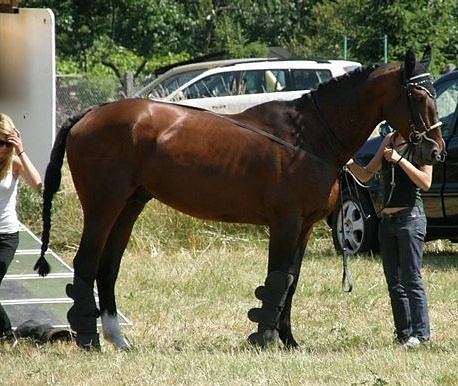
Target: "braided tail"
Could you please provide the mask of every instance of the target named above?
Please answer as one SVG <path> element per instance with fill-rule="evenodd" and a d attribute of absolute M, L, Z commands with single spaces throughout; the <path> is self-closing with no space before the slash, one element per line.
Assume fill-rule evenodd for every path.
<path fill-rule="evenodd" d="M 52 200 L 54 195 L 59 189 L 61 181 L 61 170 L 65 153 L 66 138 L 71 128 L 88 112 L 93 108 L 89 108 L 81 113 L 75 115 L 69 118 L 61 127 L 58 133 L 51 152 L 50 161 L 47 167 L 45 175 L 43 195 L 42 222 L 42 234 L 41 239 L 42 243 L 40 256 L 34 266 L 34 270 L 36 270 L 40 276 L 45 276 L 50 273 L 50 266 L 44 255 L 48 248 L 51 225 L 51 218 Z"/>

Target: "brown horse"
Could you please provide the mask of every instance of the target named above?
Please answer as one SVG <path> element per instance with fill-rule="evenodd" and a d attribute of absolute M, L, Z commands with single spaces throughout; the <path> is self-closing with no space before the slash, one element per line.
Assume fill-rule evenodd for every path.
<path fill-rule="evenodd" d="M 338 198 L 338 176 L 341 168 L 366 140 L 377 123 L 385 119 L 405 137 L 416 141 L 419 161 L 431 164 L 444 150 L 434 98 L 427 92 L 432 83 L 425 68 L 429 62 L 429 51 L 418 64 L 412 51 L 408 51 L 404 64 L 368 67 L 322 85 L 317 90 L 292 101 L 276 101 L 262 104 L 235 115 L 219 115 L 206 111 L 173 104 L 129 99 L 94 107 L 67 122 L 60 130 L 53 148 L 45 179 L 43 219 L 42 254 L 35 267 L 42 276 L 50 271 L 44 256 L 49 240 L 51 201 L 60 184 L 60 172 L 65 152 L 84 214 L 84 225 L 80 245 L 74 260 L 74 281 L 67 286 L 67 293 L 75 302 L 67 314 L 70 324 L 77 334 L 77 344 L 82 347 L 100 347 L 95 320 L 101 312 L 103 335 L 118 348 L 128 348 L 118 322 L 114 290 L 121 259 L 135 221 L 147 202 L 153 198 L 189 215 L 210 220 L 265 225 L 270 229 L 268 272 L 264 285 L 257 288 L 255 294 L 263 305 L 248 312 L 249 319 L 258 324 L 258 330 L 249 337 L 251 344 L 261 346 L 281 340 L 286 347 L 297 347 L 291 331 L 290 311 L 304 253 L 313 224 L 331 212 Z M 96 279 L 98 289 L 100 312 L 96 306 L 93 290 Z"/>

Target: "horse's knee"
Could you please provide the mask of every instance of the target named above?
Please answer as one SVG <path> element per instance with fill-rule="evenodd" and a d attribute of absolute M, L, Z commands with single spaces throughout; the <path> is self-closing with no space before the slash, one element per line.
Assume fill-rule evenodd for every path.
<path fill-rule="evenodd" d="M 76 333 L 76 343 L 83 348 L 91 348 L 100 349 L 100 344 L 97 330 L 96 319 L 100 314 L 95 302 L 93 287 L 82 280 L 75 276 L 73 284 L 68 284 L 66 288 L 67 295 L 74 300 L 74 303 L 67 313 L 67 318 L 70 324 L 70 326 Z"/>
<path fill-rule="evenodd" d="M 280 319 L 289 290 L 295 278 L 290 274 L 280 271 L 273 271 L 267 277 L 263 286 L 258 287 L 255 292 L 255 296 L 263 302 L 261 308 L 253 308 L 247 313 L 250 320 L 258 324 L 258 331 L 250 335 L 248 339 L 251 344 L 263 347 L 270 343 L 276 342 L 281 338 L 280 333 Z"/>

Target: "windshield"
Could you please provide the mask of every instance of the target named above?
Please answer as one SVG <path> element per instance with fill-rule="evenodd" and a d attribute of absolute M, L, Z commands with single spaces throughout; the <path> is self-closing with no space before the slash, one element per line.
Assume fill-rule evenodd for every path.
<path fill-rule="evenodd" d="M 454 114 L 457 108 L 458 100 L 458 78 L 456 78 L 440 84 L 437 88 L 437 105 L 439 117 L 443 124 L 441 129 L 443 136 L 447 136 L 451 134 Z"/>

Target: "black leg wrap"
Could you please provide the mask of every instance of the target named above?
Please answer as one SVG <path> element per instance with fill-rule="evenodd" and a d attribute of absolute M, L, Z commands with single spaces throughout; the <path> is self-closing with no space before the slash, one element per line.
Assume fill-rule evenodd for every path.
<path fill-rule="evenodd" d="M 71 327 L 76 333 L 76 342 L 79 347 L 87 349 L 100 349 L 99 334 L 98 336 L 97 329 L 96 320 L 100 315 L 100 313 L 96 306 L 94 295 L 93 288 L 79 278 L 75 277 L 74 280 L 74 284 L 68 284 L 66 288 L 67 295 L 74 300 L 74 303 L 67 313 L 67 318 Z"/>
<path fill-rule="evenodd" d="M 258 332 L 251 334 L 248 339 L 251 344 L 257 346 L 264 347 L 269 344 L 279 340 L 279 321 L 285 302 L 288 291 L 294 279 L 293 275 L 280 271 L 273 271 L 267 277 L 265 281 L 265 285 L 258 287 L 255 291 L 255 296 L 262 301 L 262 308 L 252 308 L 248 313 L 248 318 L 252 321 L 258 324 Z"/>

